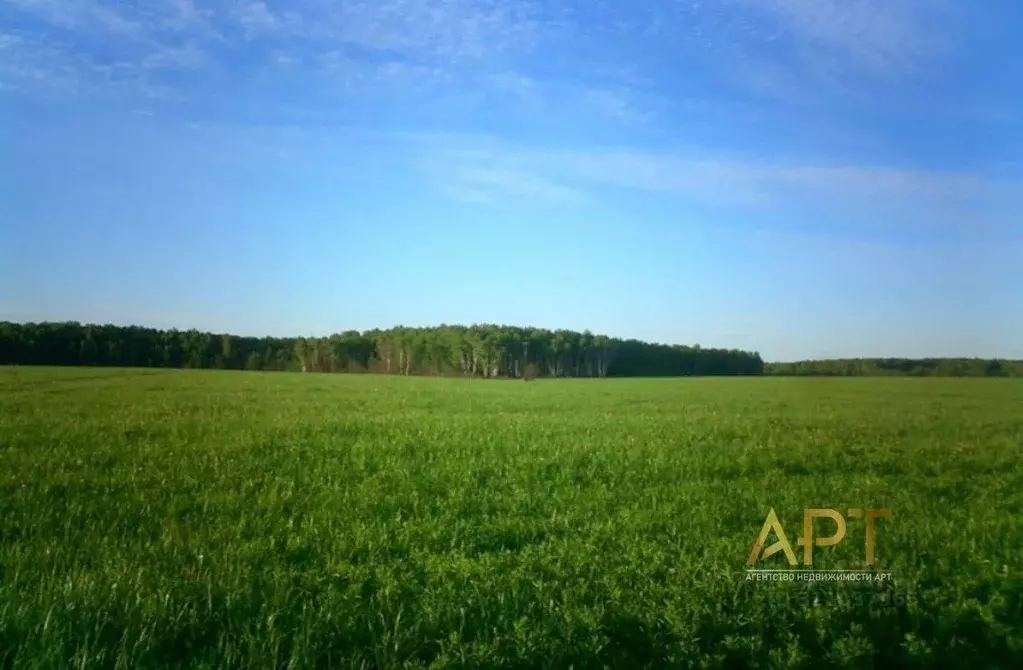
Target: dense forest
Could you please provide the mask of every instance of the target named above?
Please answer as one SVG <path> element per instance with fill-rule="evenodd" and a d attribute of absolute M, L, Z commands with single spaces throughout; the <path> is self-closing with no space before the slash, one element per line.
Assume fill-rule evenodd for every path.
<path fill-rule="evenodd" d="M 758 354 L 743 351 L 648 343 L 583 332 L 492 325 L 450 326 L 345 332 L 321 338 L 258 338 L 200 332 L 72 323 L 0 323 L 0 328 L 0 364 L 240 369 L 315 372 L 374 372 L 405 375 L 436 375 L 493 378 L 519 378 L 528 373 L 546 377 L 682 376 L 694 375 L 760 375 L 765 365 Z"/>
<path fill-rule="evenodd" d="M 975 359 L 847 359 L 765 364 L 757 353 L 695 346 L 657 344 L 570 331 L 491 325 L 444 325 L 432 328 L 395 328 L 387 330 L 348 331 L 321 338 L 260 338 L 190 331 L 69 323 L 0 323 L 0 364 L 238 369 L 319 372 L 373 372 L 389 374 L 463 376 L 490 378 L 524 377 L 528 368 L 545 377 L 597 377 L 730 375 L 821 376 L 938 376 L 1023 377 L 1023 361 Z"/>
<path fill-rule="evenodd" d="M 1023 377 L 1023 361 L 1013 360 L 950 358 L 941 359 L 937 358 L 919 359 L 888 358 L 884 359 L 839 359 L 765 364 L 764 374 L 780 376 L 914 376 L 969 377 Z"/>

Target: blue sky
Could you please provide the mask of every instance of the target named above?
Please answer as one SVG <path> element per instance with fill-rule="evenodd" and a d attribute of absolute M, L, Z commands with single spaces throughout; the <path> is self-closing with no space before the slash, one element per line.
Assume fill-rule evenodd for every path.
<path fill-rule="evenodd" d="M 484 322 L 586 329 L 623 337 L 758 350 L 768 360 L 847 356 L 1023 356 L 1023 8 L 1014 0 L 654 0 L 647 2 L 495 0 L 162 0 L 1 0 L 0 22 L 0 319 L 108 322 L 272 335 L 318 335 L 353 328 Z"/>

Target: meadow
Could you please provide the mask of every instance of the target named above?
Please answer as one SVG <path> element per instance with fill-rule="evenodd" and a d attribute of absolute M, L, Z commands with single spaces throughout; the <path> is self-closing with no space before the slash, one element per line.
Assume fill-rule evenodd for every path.
<path fill-rule="evenodd" d="M 0 369 L 0 668 L 456 668 L 614 667 L 745 668 L 1023 668 L 1023 382 L 998 379 L 847 379 L 721 378 L 504 381 L 322 374 L 24 367 Z M 891 508 L 893 517 L 876 522 L 876 568 L 893 576 L 880 582 L 765 582 L 746 579 L 746 559 L 769 510 L 775 509 L 794 548 L 805 508 Z M 863 521 L 851 520 L 843 543 L 814 550 L 813 569 L 860 569 L 864 561 Z M 781 554 L 756 565 L 788 568 Z"/>

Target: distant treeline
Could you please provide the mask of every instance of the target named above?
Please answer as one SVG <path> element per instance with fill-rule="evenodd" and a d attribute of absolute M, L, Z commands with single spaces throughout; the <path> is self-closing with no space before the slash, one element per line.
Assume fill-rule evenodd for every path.
<path fill-rule="evenodd" d="M 387 374 L 465 376 L 493 378 L 527 376 L 527 367 L 544 377 L 655 377 L 711 375 L 1023 377 L 1023 361 L 980 359 L 841 359 L 765 364 L 758 353 L 696 346 L 655 344 L 567 330 L 552 330 L 483 324 L 470 326 L 446 325 L 430 328 L 404 328 L 360 332 L 352 330 L 320 338 L 245 337 L 196 331 L 162 330 L 133 326 L 91 325 L 74 322 L 21 324 L 0 321 L 0 365 L 39 365 L 198 368 L 328 372 L 371 372 Z"/>
<path fill-rule="evenodd" d="M 73 323 L 0 323 L 0 364 L 234 369 L 318 372 L 370 372 L 410 375 L 443 375 L 493 378 L 530 376 L 563 377 L 685 376 L 690 375 L 761 375 L 765 365 L 759 354 L 744 351 L 646 343 L 583 332 L 490 325 L 443 325 L 431 328 L 395 328 L 387 330 L 349 331 L 321 338 L 259 338 L 201 332 Z"/>
<path fill-rule="evenodd" d="M 764 370 L 766 375 L 787 376 L 909 376 L 926 377 L 930 376 L 947 377 L 1023 377 L 1023 361 L 1015 360 L 950 358 L 907 359 L 899 358 L 873 359 L 840 359 L 766 364 Z"/>

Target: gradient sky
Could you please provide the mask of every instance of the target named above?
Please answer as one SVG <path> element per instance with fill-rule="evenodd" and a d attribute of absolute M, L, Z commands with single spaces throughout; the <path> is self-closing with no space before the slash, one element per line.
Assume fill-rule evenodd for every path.
<path fill-rule="evenodd" d="M 0 0 L 0 319 L 107 322 L 264 335 L 318 335 L 354 328 L 486 322 L 568 328 L 657 341 L 755 349 L 768 360 L 847 356 L 1023 356 L 1023 11 L 1018 0 L 652 0 L 644 3 L 597 0 L 134 0 Z"/>

